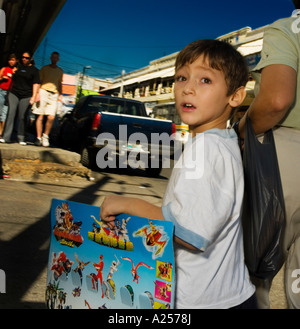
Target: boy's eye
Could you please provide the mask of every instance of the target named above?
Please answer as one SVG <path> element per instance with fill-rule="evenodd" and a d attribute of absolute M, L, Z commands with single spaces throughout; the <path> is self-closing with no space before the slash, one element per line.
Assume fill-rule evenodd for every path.
<path fill-rule="evenodd" d="M 180 75 L 178 76 L 177 77 L 176 75 L 175 80 L 179 82 L 187 80 L 186 79 L 184 76 Z"/>
<path fill-rule="evenodd" d="M 211 83 L 211 80 L 208 78 L 202 78 L 201 81 L 201 83 L 207 84 Z"/>

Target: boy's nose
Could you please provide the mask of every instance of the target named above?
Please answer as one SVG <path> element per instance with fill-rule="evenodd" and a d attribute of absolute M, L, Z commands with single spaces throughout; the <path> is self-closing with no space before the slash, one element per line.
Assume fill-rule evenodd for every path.
<path fill-rule="evenodd" d="M 186 94 L 191 94 L 195 92 L 195 86 L 196 82 L 189 80 L 191 81 L 186 81 L 186 82 L 183 89 L 183 93 Z"/>

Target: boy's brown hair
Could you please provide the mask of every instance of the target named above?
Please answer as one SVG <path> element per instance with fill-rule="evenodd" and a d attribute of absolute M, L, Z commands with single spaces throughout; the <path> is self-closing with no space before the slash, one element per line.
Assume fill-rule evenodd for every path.
<path fill-rule="evenodd" d="M 176 72 L 187 63 L 192 64 L 199 56 L 203 55 L 205 60 L 206 58 L 211 68 L 218 70 L 223 71 L 228 89 L 227 95 L 231 95 L 240 87 L 246 85 L 249 75 L 247 64 L 243 56 L 229 44 L 220 40 L 210 39 L 204 39 L 202 40 L 194 41 L 181 50 L 176 59 L 175 68 L 175 72 Z"/>

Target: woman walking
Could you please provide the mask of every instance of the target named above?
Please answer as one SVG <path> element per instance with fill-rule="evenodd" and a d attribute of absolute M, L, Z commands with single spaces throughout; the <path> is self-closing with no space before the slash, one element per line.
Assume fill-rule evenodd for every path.
<path fill-rule="evenodd" d="M 32 58 L 29 52 L 24 52 L 21 59 L 21 63 L 18 65 L 17 69 L 13 75 L 13 84 L 8 96 L 8 111 L 3 134 L 0 140 L 1 143 L 10 142 L 13 131 L 16 115 L 18 119 L 18 129 L 17 134 L 19 143 L 22 145 L 26 145 L 25 136 L 25 119 L 28 107 L 35 103 L 40 83 L 39 72 L 37 68 L 33 65 L 31 63 Z"/>

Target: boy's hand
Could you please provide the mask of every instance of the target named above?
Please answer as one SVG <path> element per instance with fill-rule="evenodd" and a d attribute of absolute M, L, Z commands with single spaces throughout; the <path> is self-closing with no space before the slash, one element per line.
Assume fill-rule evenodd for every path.
<path fill-rule="evenodd" d="M 116 215 L 118 215 L 125 212 L 125 204 L 126 202 L 124 197 L 116 195 L 110 195 L 105 198 L 101 206 L 100 213 L 100 219 L 106 222 L 110 228 L 112 228 L 116 225 L 114 225 L 114 221 L 116 217 Z"/>
<path fill-rule="evenodd" d="M 143 217 L 150 219 L 160 220 L 164 220 L 163 214 L 160 206 L 153 205 L 147 201 L 137 198 L 128 197 L 116 195 L 110 195 L 105 198 L 101 206 L 100 215 L 100 219 L 106 222 L 109 227 L 111 228 L 115 227 L 114 222 L 116 215 L 122 214 L 126 214 L 134 216 Z"/>

